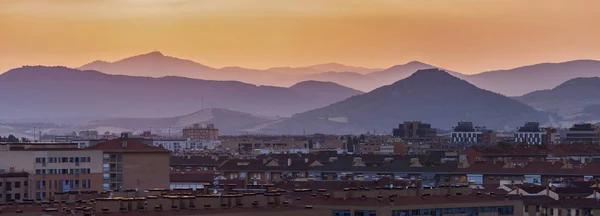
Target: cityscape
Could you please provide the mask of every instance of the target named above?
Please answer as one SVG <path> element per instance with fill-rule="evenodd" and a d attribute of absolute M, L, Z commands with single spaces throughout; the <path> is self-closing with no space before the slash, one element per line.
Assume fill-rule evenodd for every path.
<path fill-rule="evenodd" d="M 421 1 L 303 0 L 130 0 L 80 1 L 4 0 L 0 4 L 0 78 L 0 215 L 21 216 L 95 215 L 318 216 L 600 216 L 600 41 L 600 31 L 592 20 L 600 20 L 598 1 L 523 1 L 425 0 Z"/>

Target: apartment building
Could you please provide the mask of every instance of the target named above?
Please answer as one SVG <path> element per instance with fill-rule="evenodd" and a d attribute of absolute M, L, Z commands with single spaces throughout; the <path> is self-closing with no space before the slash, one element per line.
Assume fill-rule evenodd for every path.
<path fill-rule="evenodd" d="M 132 189 L 139 190 L 143 190 L 153 188 L 169 188 L 169 176 L 170 168 L 169 166 L 170 152 L 164 148 L 151 146 L 141 142 L 137 139 L 129 139 L 127 134 L 122 134 L 121 138 L 110 140 L 89 148 L 83 149 L 86 151 L 96 151 L 100 152 L 100 164 L 96 167 L 102 170 L 99 178 L 101 182 L 100 190 L 112 190 L 119 191 Z"/>
<path fill-rule="evenodd" d="M 437 135 L 437 130 L 433 128 L 432 129 L 430 124 L 423 123 L 419 121 L 405 121 L 404 123 L 400 124 L 398 128 L 393 128 L 393 136 L 398 138 L 402 138 L 403 140 L 416 141 L 421 141 L 432 140 L 436 139 Z"/>
<path fill-rule="evenodd" d="M 241 153 L 255 153 L 259 154 L 280 153 L 288 153 L 292 151 L 292 149 L 301 149 L 308 148 L 309 140 L 297 139 L 293 137 L 278 137 L 266 136 L 264 137 L 243 137 L 224 140 L 221 143 L 221 148 L 225 149 L 236 150 Z"/>
<path fill-rule="evenodd" d="M 215 128 L 214 124 L 209 124 L 205 126 L 203 126 L 199 124 L 195 124 L 190 127 L 188 127 L 184 128 L 182 132 L 183 134 L 183 138 L 193 141 L 198 141 L 209 140 L 214 141 L 219 139 L 219 133 L 217 128 Z"/>
<path fill-rule="evenodd" d="M 183 139 L 152 139 L 152 145 L 156 147 L 161 147 L 168 150 L 173 152 L 178 153 L 189 151 L 205 149 L 214 149 L 221 146 L 221 141 L 214 141 L 208 140 L 198 141 L 194 141 Z"/>
<path fill-rule="evenodd" d="M 31 199 L 45 200 L 64 193 L 73 193 L 77 194 L 90 193 L 106 190 L 142 189 L 155 188 L 167 188 L 169 184 L 169 160 L 170 152 L 162 148 L 150 146 L 135 139 L 128 139 L 126 135 L 121 138 L 103 142 L 89 148 L 79 149 L 77 143 L 36 143 L 0 144 L 0 170 L 20 170 L 30 174 L 31 190 L 28 194 Z"/>
<path fill-rule="evenodd" d="M 538 145 L 547 144 L 548 142 L 548 137 L 546 131 L 542 128 L 540 127 L 538 122 L 528 122 L 522 127 L 520 127 L 514 135 L 514 142 L 518 144 L 520 143 L 524 143 L 530 145 Z"/>
<path fill-rule="evenodd" d="M 565 142 L 575 144 L 577 143 L 582 144 L 597 144 L 600 140 L 600 128 L 594 125 L 587 123 L 575 124 L 566 132 Z"/>
<path fill-rule="evenodd" d="M 474 144 L 485 143 L 487 144 L 495 142 L 495 134 L 493 131 L 489 130 L 484 127 L 480 127 L 474 126 L 472 122 L 459 122 L 457 126 L 453 128 L 453 130 L 451 133 L 451 142 L 458 144 Z"/>
<path fill-rule="evenodd" d="M 13 169 L 8 171 L 4 170 L 0 170 L 0 202 L 6 202 L 21 201 L 25 199 L 29 199 L 29 195 L 31 194 L 30 187 L 30 183 L 29 174 L 25 172 L 21 171 L 18 172 Z"/>
<path fill-rule="evenodd" d="M 101 169 L 101 151 L 79 151 L 78 147 L 76 143 L 24 143 L 20 144 L 5 144 L 0 150 L 0 169 L 4 169 L 11 168 L 15 170 L 21 170 L 30 174 L 31 186 L 30 198 L 42 200 L 52 197 L 57 193 L 74 192 L 81 193 L 99 191 Z"/>

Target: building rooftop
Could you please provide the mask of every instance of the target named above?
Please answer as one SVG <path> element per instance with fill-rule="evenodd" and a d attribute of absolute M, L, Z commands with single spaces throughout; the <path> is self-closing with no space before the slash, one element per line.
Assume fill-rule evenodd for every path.
<path fill-rule="evenodd" d="M 91 147 L 85 148 L 85 150 L 99 150 L 106 151 L 127 152 L 166 152 L 164 153 L 171 152 L 163 148 L 147 145 L 143 143 L 136 139 L 121 138 L 117 139 L 110 140 L 103 142 Z"/>
<path fill-rule="evenodd" d="M 23 171 L 21 172 L 8 172 L 0 171 L 0 178 L 5 178 L 22 177 L 28 177 L 29 175 L 28 173 Z"/>

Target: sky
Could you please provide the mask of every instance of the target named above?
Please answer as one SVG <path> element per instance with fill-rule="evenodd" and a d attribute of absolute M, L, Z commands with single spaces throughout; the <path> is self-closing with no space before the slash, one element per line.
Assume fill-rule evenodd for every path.
<path fill-rule="evenodd" d="M 301 66 L 332 62 L 358 66 L 384 68 L 416 60 L 459 72 L 468 74 L 497 69 L 504 69 L 544 62 L 559 62 L 577 59 L 600 59 L 600 30 L 597 26 L 600 15 L 600 1 L 590 0 L 569 1 L 565 0 L 84 0 L 0 0 L 0 73 L 24 65 L 58 65 L 77 67 L 95 60 L 113 61 L 139 54 L 156 51 L 172 56 L 193 60 L 212 67 L 238 66 L 261 69 L 278 66 Z"/>

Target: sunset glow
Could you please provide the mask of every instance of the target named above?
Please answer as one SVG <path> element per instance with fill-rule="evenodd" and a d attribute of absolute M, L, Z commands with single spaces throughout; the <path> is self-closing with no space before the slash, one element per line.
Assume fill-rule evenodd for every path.
<path fill-rule="evenodd" d="M 157 50 L 169 55 L 190 59 L 213 67 L 236 66 L 255 68 L 265 68 L 279 66 L 299 66 L 330 62 L 361 66 L 383 68 L 416 60 L 464 73 L 476 73 L 488 70 L 508 68 L 543 62 L 557 62 L 578 59 L 600 59 L 600 31 L 598 27 L 600 1 L 482 0 L 297 0 L 60 0 L 53 1 L 36 0 L 0 0 L 0 72 L 24 65 L 61 65 L 76 67 L 95 60 L 114 61 L 125 57 Z"/>

